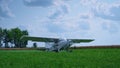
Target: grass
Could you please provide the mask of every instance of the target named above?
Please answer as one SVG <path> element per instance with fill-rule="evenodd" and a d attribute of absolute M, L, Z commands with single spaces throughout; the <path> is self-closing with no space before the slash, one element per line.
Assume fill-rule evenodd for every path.
<path fill-rule="evenodd" d="M 108 48 L 110 49 L 105 48 L 107 49 L 102 48 L 104 49 L 77 49 L 72 51 L 74 52 L 68 53 L 69 52 L 64 52 L 64 51 L 59 53 L 51 52 L 45 52 L 37 50 L 0 50 L 0 68 L 119 68 L 120 66 L 120 49 L 114 48 L 115 49 Z"/>

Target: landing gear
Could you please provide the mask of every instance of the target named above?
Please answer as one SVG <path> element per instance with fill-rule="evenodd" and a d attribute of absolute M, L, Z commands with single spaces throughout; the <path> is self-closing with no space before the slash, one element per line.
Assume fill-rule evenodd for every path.
<path fill-rule="evenodd" d="M 52 50 L 55 52 L 59 52 L 59 50 Z"/>
<path fill-rule="evenodd" d="M 74 52 L 71 50 L 69 50 L 69 52 Z"/>
<path fill-rule="evenodd" d="M 65 50 L 68 52 L 72 52 L 72 50 L 68 49 Z"/>

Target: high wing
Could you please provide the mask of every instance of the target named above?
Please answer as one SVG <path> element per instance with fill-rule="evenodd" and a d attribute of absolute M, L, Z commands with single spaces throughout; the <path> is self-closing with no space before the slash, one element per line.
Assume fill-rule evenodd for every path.
<path fill-rule="evenodd" d="M 70 40 L 74 43 L 86 43 L 94 41 L 94 39 L 67 39 Z"/>
<path fill-rule="evenodd" d="M 59 40 L 59 38 L 52 38 L 40 37 L 34 37 L 25 35 L 21 37 L 21 40 L 26 41 L 24 40 L 28 40 L 40 42 L 58 42 Z M 86 43 L 94 41 L 94 39 L 68 39 L 66 40 L 70 40 L 74 43 Z"/>
<path fill-rule="evenodd" d="M 25 35 L 21 37 L 21 40 L 28 40 L 40 42 L 56 42 L 60 39 L 56 38 L 52 38 L 40 37 L 34 37 Z"/>

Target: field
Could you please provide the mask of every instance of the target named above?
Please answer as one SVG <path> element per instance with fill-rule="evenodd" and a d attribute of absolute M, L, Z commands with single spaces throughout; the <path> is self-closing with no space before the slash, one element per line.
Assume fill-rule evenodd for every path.
<path fill-rule="evenodd" d="M 0 68 L 120 68 L 120 49 L 116 48 L 100 48 L 102 49 L 96 48 L 91 49 L 93 48 L 89 49 L 76 49 L 72 51 L 74 52 L 65 52 L 63 51 L 58 53 L 52 52 L 47 52 L 36 50 L 0 50 Z"/>

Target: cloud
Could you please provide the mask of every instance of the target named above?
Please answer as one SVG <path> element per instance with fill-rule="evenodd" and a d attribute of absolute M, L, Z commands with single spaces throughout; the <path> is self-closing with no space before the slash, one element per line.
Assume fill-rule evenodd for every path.
<path fill-rule="evenodd" d="M 25 5 L 27 6 L 34 7 L 40 6 L 41 7 L 48 7 L 54 4 L 54 0 L 23 0 Z"/>
<path fill-rule="evenodd" d="M 52 12 L 51 13 L 48 17 L 49 19 L 53 19 L 60 18 L 60 15 L 63 13 L 61 11 L 57 10 Z"/>
<path fill-rule="evenodd" d="M 50 18 L 50 19 L 56 19 L 56 18 L 60 18 L 63 17 L 65 14 L 67 14 L 69 11 L 68 5 L 65 2 L 69 2 L 65 0 L 59 0 L 59 1 L 58 0 L 56 1 L 56 0 L 23 0 L 24 3 L 26 6 L 30 6 L 30 7 L 43 7 L 46 8 L 46 7 L 50 7 L 49 9 L 51 9 L 52 11 L 49 13 L 48 18 Z M 48 8 L 47 9 L 48 9 Z"/>
<path fill-rule="evenodd" d="M 0 19 L 2 19 L 12 17 L 14 16 L 11 12 L 8 6 L 11 1 L 12 0 L 0 0 Z"/>
<path fill-rule="evenodd" d="M 18 28 L 20 28 L 22 30 L 27 30 L 27 28 L 23 25 L 19 25 Z"/>
<path fill-rule="evenodd" d="M 58 19 L 59 17 L 59 19 L 63 17 L 67 14 L 69 13 L 70 9 L 69 10 L 69 5 L 66 4 L 64 0 L 61 4 L 61 2 L 59 2 L 55 4 L 53 9 L 54 9 L 51 13 L 50 11 L 50 15 L 47 17 L 50 19 Z"/>
<path fill-rule="evenodd" d="M 90 28 L 90 26 L 88 22 L 80 22 L 79 25 L 80 29 L 85 30 L 89 30 Z"/>
<path fill-rule="evenodd" d="M 53 23 L 47 23 L 49 24 L 45 24 L 47 25 L 45 26 L 49 32 L 54 33 L 61 33 L 65 31 L 65 30 L 58 25 Z"/>
<path fill-rule="evenodd" d="M 104 19 L 106 19 L 116 21 L 120 21 L 120 12 L 119 14 L 120 10 L 120 3 L 118 6 L 114 6 L 114 5 L 109 8 L 104 9 L 108 11 L 101 10 L 103 11 L 100 11 L 100 9 L 96 11 L 96 9 L 94 12 L 95 16 L 100 17 Z M 101 7 L 100 6 L 100 8 L 101 8 Z M 102 8 L 103 8 L 103 7 L 102 6 Z"/>
<path fill-rule="evenodd" d="M 100 28 L 104 31 L 106 31 L 110 33 L 111 34 L 117 34 L 119 31 L 119 25 L 118 27 L 120 20 L 120 12 L 119 14 L 120 10 L 120 1 L 119 0 L 117 1 L 109 1 L 95 0 L 81 0 L 80 2 L 83 7 L 90 8 L 88 9 L 89 13 L 93 14 L 90 16 L 88 13 L 87 15 L 83 14 L 80 15 L 80 18 L 88 20 L 86 19 L 90 18 L 95 20 L 90 22 L 93 22 L 95 21 L 97 22 L 99 23 L 93 23 L 95 24 L 99 24 L 100 25 L 99 29 Z M 96 21 L 97 19 L 99 21 Z"/>
<path fill-rule="evenodd" d="M 104 22 L 103 24 L 102 22 L 102 26 L 103 30 L 106 30 L 110 32 L 111 34 L 116 33 L 119 31 L 118 27 L 119 27 L 117 23 Z"/>
<path fill-rule="evenodd" d="M 120 12 L 119 14 L 120 10 L 120 1 L 119 0 L 117 1 L 111 1 L 113 0 L 109 1 L 95 0 L 81 0 L 80 2 L 82 6 L 83 4 L 83 6 L 88 8 L 92 10 L 90 11 L 97 17 L 99 17 L 104 19 L 116 21 L 120 21 Z"/>
<path fill-rule="evenodd" d="M 62 6 L 56 7 L 57 9 L 51 12 L 49 16 L 47 17 L 51 19 L 56 19 L 61 18 L 66 14 L 69 12 L 68 7 L 64 5 L 60 5 Z"/>

